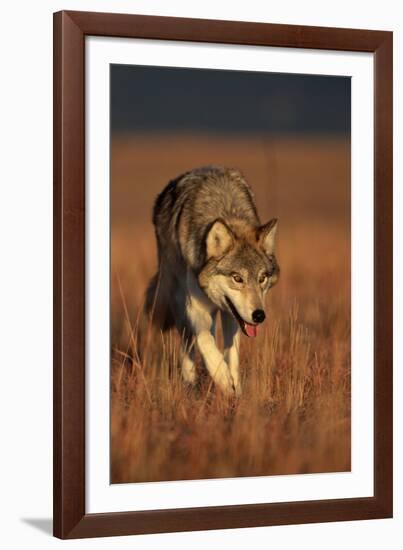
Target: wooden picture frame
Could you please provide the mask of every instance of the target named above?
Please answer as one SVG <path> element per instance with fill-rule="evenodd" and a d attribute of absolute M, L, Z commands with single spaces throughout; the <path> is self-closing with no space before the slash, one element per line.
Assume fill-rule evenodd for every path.
<path fill-rule="evenodd" d="M 392 32 L 193 19 L 64 11 L 54 14 L 54 535 L 60 538 L 75 538 L 291 524 L 392 517 L 392 224 Z M 85 237 L 85 37 L 89 35 L 119 37 L 334 50 L 374 53 L 374 111 L 374 157 L 375 249 L 374 298 L 375 302 L 374 345 L 375 374 L 374 385 L 374 497 L 278 503 L 94 514 L 86 514 L 85 473 Z"/>

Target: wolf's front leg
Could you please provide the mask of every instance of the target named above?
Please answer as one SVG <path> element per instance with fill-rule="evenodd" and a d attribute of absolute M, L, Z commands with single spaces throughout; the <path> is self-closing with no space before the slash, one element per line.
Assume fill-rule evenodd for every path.
<path fill-rule="evenodd" d="M 198 300 L 196 296 L 190 296 L 187 305 L 187 316 L 192 327 L 197 346 L 203 359 L 204 364 L 215 384 L 226 394 L 233 394 L 235 389 L 229 369 L 223 355 L 217 347 L 215 336 L 215 312 L 210 310 L 204 302 Z"/>
<path fill-rule="evenodd" d="M 205 365 L 215 384 L 226 394 L 233 394 L 236 390 L 229 368 L 222 354 L 218 349 L 216 343 L 215 338 L 209 330 L 200 330 L 196 337 L 197 344 Z"/>
<path fill-rule="evenodd" d="M 176 290 L 174 297 L 174 301 L 175 321 L 177 329 L 181 337 L 180 362 L 182 376 L 185 382 L 192 385 L 196 383 L 197 377 L 195 361 L 195 340 L 192 328 L 187 319 L 186 312 L 186 290 L 179 286 Z"/>
<path fill-rule="evenodd" d="M 235 392 L 237 396 L 240 396 L 242 391 L 239 372 L 239 358 L 240 330 L 237 321 L 229 313 L 223 312 L 221 313 L 224 343 L 224 357 L 229 367 L 233 383 L 235 388 Z"/>
<path fill-rule="evenodd" d="M 215 336 L 215 326 L 216 310 L 202 293 L 199 288 L 190 281 L 188 286 L 189 292 L 186 307 L 187 318 L 191 327 L 199 350 L 206 367 L 215 384 L 226 394 L 233 394 L 235 389 L 229 368 L 222 354 L 217 347 Z"/>
<path fill-rule="evenodd" d="M 181 368 L 182 376 L 185 382 L 192 385 L 196 383 L 197 377 L 196 373 L 195 356 L 195 345 L 194 339 L 191 335 L 189 330 L 187 330 L 182 332 L 182 337 L 180 357 Z"/>

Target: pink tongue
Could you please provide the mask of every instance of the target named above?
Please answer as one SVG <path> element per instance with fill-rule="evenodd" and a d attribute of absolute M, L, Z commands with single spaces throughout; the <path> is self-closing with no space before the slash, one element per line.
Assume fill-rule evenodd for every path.
<path fill-rule="evenodd" d="M 245 330 L 248 336 L 251 337 L 256 337 L 257 335 L 257 326 L 249 324 L 245 322 Z"/>

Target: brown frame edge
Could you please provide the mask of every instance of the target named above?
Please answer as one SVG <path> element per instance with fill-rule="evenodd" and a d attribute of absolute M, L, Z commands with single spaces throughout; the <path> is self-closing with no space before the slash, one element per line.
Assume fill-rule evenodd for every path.
<path fill-rule="evenodd" d="M 393 38 L 392 32 L 257 23 L 98 13 L 62 11 L 54 14 L 54 535 L 61 539 L 181 531 L 202 530 L 393 517 L 392 410 L 392 78 Z M 375 216 L 375 335 L 374 340 L 375 366 L 374 395 L 375 417 L 374 450 L 374 497 L 332 500 L 94 514 L 85 514 L 85 139 L 84 51 L 86 35 L 141 38 L 354 51 L 374 53 L 375 102 L 374 106 L 375 138 Z"/>

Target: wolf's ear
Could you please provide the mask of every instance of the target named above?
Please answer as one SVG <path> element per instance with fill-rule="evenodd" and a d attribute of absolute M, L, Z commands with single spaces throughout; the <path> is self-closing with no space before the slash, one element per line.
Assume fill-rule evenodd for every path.
<path fill-rule="evenodd" d="M 273 218 L 267 223 L 260 227 L 258 231 L 258 237 L 259 243 L 262 248 L 267 255 L 273 254 L 274 252 L 276 241 L 276 237 L 278 222 L 277 218 Z"/>
<path fill-rule="evenodd" d="M 224 222 L 220 220 L 216 220 L 212 225 L 207 235 L 206 240 L 206 248 L 207 260 L 213 257 L 217 258 L 222 256 L 232 247 L 233 243 L 233 235 L 231 231 L 228 227 Z"/>

